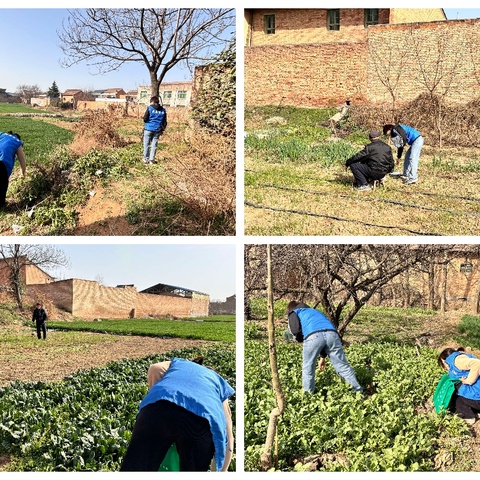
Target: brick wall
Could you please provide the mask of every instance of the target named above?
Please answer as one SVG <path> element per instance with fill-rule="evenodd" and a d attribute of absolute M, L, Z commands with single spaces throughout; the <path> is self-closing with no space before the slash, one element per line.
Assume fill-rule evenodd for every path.
<path fill-rule="evenodd" d="M 249 19 L 251 24 L 245 27 L 249 34 L 247 45 L 255 46 L 268 45 L 284 45 L 318 43 L 349 42 L 353 43 L 365 41 L 366 35 L 366 30 L 364 26 L 364 9 L 340 9 L 340 29 L 336 31 L 327 29 L 327 9 L 259 9 L 253 11 Z M 264 15 L 275 14 L 275 34 L 266 34 L 264 30 Z M 379 9 L 379 23 L 389 23 L 389 9 Z"/>
<path fill-rule="evenodd" d="M 177 317 L 207 316 L 209 308 L 209 296 L 194 294 L 193 299 L 171 295 L 155 295 L 137 293 L 136 287 L 121 287 L 123 288 L 101 286 L 97 281 L 70 279 L 49 284 L 32 285 L 27 287 L 27 294 L 41 298 L 49 298 L 56 307 L 71 313 L 75 316 L 87 320 L 92 320 L 96 318 L 123 318 L 159 317 L 170 315 Z"/>
<path fill-rule="evenodd" d="M 416 22 L 424 22 L 446 20 L 445 14 L 442 8 L 420 8 L 416 9 L 400 8 L 394 8 L 390 10 L 390 22 L 388 23 L 394 24 Z"/>
<path fill-rule="evenodd" d="M 48 275 L 48 274 L 37 267 L 33 265 L 27 265 L 22 273 L 24 274 L 24 280 L 27 285 L 33 284 L 50 283 L 53 281 L 53 278 Z"/>
<path fill-rule="evenodd" d="M 397 89 L 397 103 L 406 102 L 427 91 L 421 80 L 422 73 L 418 66 L 417 57 L 421 58 L 429 77 L 433 78 L 434 71 L 440 66 L 444 78 L 436 92 L 443 93 L 446 85 L 450 85 L 447 100 L 466 101 L 478 95 L 480 79 L 480 19 L 394 25 L 377 25 L 366 29 L 368 36 L 366 41 L 358 43 L 323 43 L 303 45 L 275 45 L 253 46 L 245 49 L 245 105 L 292 105 L 310 107 L 328 106 L 340 103 L 347 99 L 356 102 L 389 102 L 391 98 L 387 88 L 381 83 L 382 69 L 376 65 L 390 65 L 393 72 L 400 71 L 400 79 Z"/>
<path fill-rule="evenodd" d="M 98 282 L 84 280 L 74 279 L 73 300 L 73 315 L 78 317 L 87 319 L 100 318 L 129 318 L 135 308 L 137 292 L 135 287 L 129 287 L 121 288 L 101 286 Z"/>
<path fill-rule="evenodd" d="M 347 98 L 353 102 L 365 101 L 366 90 L 361 87 L 366 84 L 367 54 L 367 43 L 357 43 L 302 45 L 254 47 L 245 49 L 245 105 L 292 105 L 310 107 L 319 107 L 343 103 Z"/>
<path fill-rule="evenodd" d="M 73 286 L 74 282 L 73 278 L 68 280 L 58 281 L 54 283 L 33 285 L 26 286 L 26 293 L 31 297 L 35 297 L 42 298 L 46 297 L 52 300 L 52 303 L 58 308 L 68 312 L 73 312 Z M 51 320 L 56 320 L 52 316 Z"/>
<path fill-rule="evenodd" d="M 191 299 L 172 295 L 159 295 L 139 293 L 136 299 L 136 317 L 160 317 L 170 315 L 177 317 L 190 317 Z"/>
<path fill-rule="evenodd" d="M 386 75 L 382 73 L 389 65 L 394 74 L 400 73 L 396 94 L 400 102 L 415 99 L 421 93 L 427 93 L 423 72 L 419 65 L 419 58 L 428 79 L 428 84 L 432 85 L 437 79 L 442 77 L 436 90 L 437 94 L 444 95 L 447 101 L 466 102 L 479 95 L 480 69 L 480 19 L 378 26 L 368 28 L 369 57 L 368 64 L 368 81 L 366 89 L 369 93 L 369 101 L 380 102 L 390 101 L 391 97 L 381 80 L 386 80 Z"/>

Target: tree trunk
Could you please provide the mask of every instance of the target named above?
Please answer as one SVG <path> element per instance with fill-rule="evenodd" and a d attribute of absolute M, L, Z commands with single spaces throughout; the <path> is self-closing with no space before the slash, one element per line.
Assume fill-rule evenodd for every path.
<path fill-rule="evenodd" d="M 435 308 L 435 265 L 432 261 L 429 266 L 428 281 L 429 288 L 428 307 L 429 310 L 434 310 Z"/>
<path fill-rule="evenodd" d="M 264 450 L 261 456 L 261 467 L 264 472 L 272 468 L 272 448 L 276 434 L 279 417 L 283 414 L 285 400 L 278 373 L 275 337 L 274 315 L 273 286 L 271 260 L 271 245 L 267 245 L 267 287 L 268 309 L 268 326 L 269 354 L 270 364 L 272 375 L 272 382 L 277 406 L 272 410 L 270 414 Z"/>
<path fill-rule="evenodd" d="M 159 93 L 160 83 L 157 78 L 156 72 L 152 72 L 151 70 L 150 74 L 151 90 L 151 96 L 159 96 Z"/>
<path fill-rule="evenodd" d="M 442 313 L 445 313 L 447 308 L 447 274 L 448 266 L 447 262 L 444 262 L 442 267 L 443 273 L 443 279 L 441 303 L 440 309 Z"/>

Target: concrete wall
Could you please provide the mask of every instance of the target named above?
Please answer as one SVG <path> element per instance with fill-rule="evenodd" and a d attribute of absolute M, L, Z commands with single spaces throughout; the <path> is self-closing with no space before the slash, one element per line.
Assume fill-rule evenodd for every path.
<path fill-rule="evenodd" d="M 253 14 L 252 25 L 252 47 L 245 47 L 245 102 L 247 106 L 262 105 L 290 105 L 310 107 L 331 106 L 345 101 L 381 103 L 392 100 L 381 80 L 386 75 L 394 76 L 398 72 L 400 77 L 396 92 L 398 102 L 407 102 L 428 91 L 423 81 L 424 73 L 432 82 L 436 71 L 441 73 L 443 79 L 435 91 L 440 94 L 448 93 L 446 100 L 466 101 L 478 95 L 480 80 L 480 19 L 390 25 L 378 25 L 351 32 L 347 40 L 340 36 L 333 42 L 324 43 L 326 38 L 318 29 L 307 30 L 295 16 L 289 19 L 290 25 L 276 41 L 280 44 L 254 45 L 259 43 L 260 33 L 256 38 L 255 25 L 259 21 Z M 398 13 L 395 9 L 391 15 L 401 15 L 402 21 L 412 17 L 408 12 Z M 425 16 L 435 17 L 435 12 L 443 9 L 426 9 Z M 298 30 L 304 44 L 292 43 Z M 320 20 L 323 10 L 317 9 L 316 14 Z M 308 17 L 304 15 L 304 21 L 308 22 Z M 265 37 L 277 36 L 261 34 Z M 311 43 L 317 38 L 317 43 Z"/>

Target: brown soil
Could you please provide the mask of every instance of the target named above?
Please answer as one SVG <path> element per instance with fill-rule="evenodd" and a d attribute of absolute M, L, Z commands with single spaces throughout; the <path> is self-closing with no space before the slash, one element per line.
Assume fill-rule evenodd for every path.
<path fill-rule="evenodd" d="M 16 380 L 27 381 L 57 381 L 77 371 L 104 365 L 112 361 L 145 357 L 150 355 L 166 353 L 172 350 L 193 347 L 199 347 L 213 343 L 205 341 L 177 339 L 164 339 L 134 336 L 119 336 L 90 333 L 84 333 L 81 342 L 71 342 L 64 340 L 63 343 L 56 341 L 54 348 L 49 349 L 47 345 L 49 341 L 53 343 L 53 331 L 47 338 L 47 342 L 38 339 L 38 348 L 32 348 L 31 344 L 23 347 L 17 346 L 13 352 L 3 348 L 0 354 L 0 387 L 8 385 L 12 381 Z"/>
<path fill-rule="evenodd" d="M 94 195 L 90 197 L 87 204 L 79 209 L 79 218 L 77 226 L 72 234 L 76 235 L 84 235 L 125 236 L 129 236 L 134 233 L 135 227 L 129 224 L 125 217 L 126 211 L 125 203 L 121 195 L 115 194 L 115 185 L 106 189 L 98 185 L 94 191 Z"/>

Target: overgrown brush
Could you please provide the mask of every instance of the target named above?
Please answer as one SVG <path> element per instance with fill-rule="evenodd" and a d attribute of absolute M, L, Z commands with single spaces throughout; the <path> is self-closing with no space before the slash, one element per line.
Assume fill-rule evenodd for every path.
<path fill-rule="evenodd" d="M 480 97 L 473 100 L 466 104 L 455 104 L 447 103 L 439 97 L 422 94 L 413 100 L 401 106 L 397 112 L 393 113 L 383 105 L 353 105 L 350 111 L 347 127 L 360 126 L 365 130 L 380 129 L 385 124 L 397 122 L 414 126 L 425 138 L 426 145 L 433 145 L 437 146 L 441 143 L 446 146 L 473 147 L 480 147 Z"/>
<path fill-rule="evenodd" d="M 121 151 L 107 151 L 91 150 L 84 156 L 76 157 L 67 146 L 57 147 L 42 163 L 34 163 L 29 166 L 30 173 L 26 180 L 21 183 L 15 185 L 16 189 L 14 193 L 17 209 L 25 211 L 22 221 L 27 229 L 34 225 L 46 227 L 48 234 L 61 234 L 73 229 L 76 225 L 77 219 L 77 207 L 87 201 L 90 192 L 97 183 L 106 181 L 113 178 L 120 178 L 128 173 L 126 166 L 130 161 L 130 156 L 125 154 Z"/>
<path fill-rule="evenodd" d="M 187 148 L 181 153 L 177 153 L 168 158 L 161 175 L 151 174 L 149 189 L 142 196 L 142 204 L 136 202 L 130 206 L 128 217 L 131 222 L 139 225 L 139 233 L 159 235 L 233 235 L 235 231 L 235 157 L 233 140 L 219 134 L 213 134 L 200 129 L 192 137 L 185 141 Z"/>
<path fill-rule="evenodd" d="M 125 146 L 128 143 L 118 134 L 119 122 L 118 114 L 111 107 L 107 110 L 86 111 L 81 121 L 76 130 L 76 134 L 74 140 L 69 148 L 77 155 L 84 155 L 92 149 L 116 148 Z"/>

